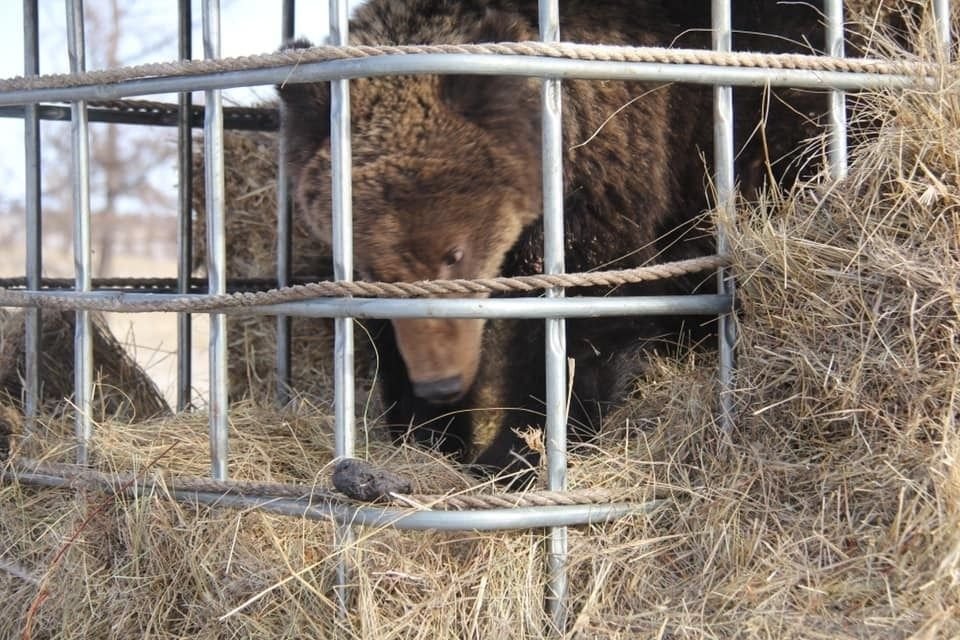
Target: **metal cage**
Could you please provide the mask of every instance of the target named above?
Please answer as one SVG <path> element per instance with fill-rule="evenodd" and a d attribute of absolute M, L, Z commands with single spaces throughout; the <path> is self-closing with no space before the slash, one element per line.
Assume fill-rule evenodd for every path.
<path fill-rule="evenodd" d="M 26 158 L 26 291 L 41 294 L 39 119 L 67 119 L 66 108 L 39 104 L 45 101 L 69 101 L 74 171 L 75 293 L 76 300 L 117 296 L 91 287 L 88 124 L 91 119 L 178 126 L 179 204 L 178 293 L 138 295 L 157 299 L 189 293 L 191 218 L 191 131 L 203 113 L 209 292 L 225 293 L 223 127 L 272 129 L 277 125 L 271 118 L 229 118 L 221 104 L 220 89 L 280 82 L 331 81 L 331 128 L 335 279 L 347 281 L 352 278 L 351 173 L 349 78 L 375 75 L 461 72 L 542 76 L 542 134 L 545 273 L 563 273 L 563 201 L 560 85 L 567 78 L 677 81 L 714 85 L 715 182 L 719 208 L 734 206 L 733 85 L 830 87 L 830 169 L 838 178 L 846 172 L 846 118 L 844 89 L 910 85 L 912 78 L 888 75 L 636 62 L 606 62 L 519 56 L 434 54 L 373 57 L 269 68 L 126 80 L 106 85 L 0 91 L 0 115 L 24 118 Z M 733 292 L 733 279 L 722 268 L 717 275 L 719 294 L 608 299 L 563 297 L 562 289 L 548 290 L 546 298 L 486 300 L 456 299 L 329 299 L 250 308 L 248 312 L 276 315 L 278 334 L 276 363 L 282 401 L 290 373 L 290 317 L 296 315 L 335 317 L 335 454 L 352 456 L 354 438 L 353 317 L 542 317 L 546 325 L 547 380 L 546 399 L 547 484 L 550 491 L 566 489 L 566 426 L 564 411 L 567 379 L 564 318 L 603 315 L 694 313 L 719 315 L 720 424 L 727 430 L 733 423 L 734 326 L 729 317 Z M 279 513 L 337 520 L 337 545 L 350 544 L 352 526 L 392 526 L 411 529 L 481 530 L 538 527 L 547 528 L 547 607 L 556 629 L 565 628 L 567 526 L 613 519 L 636 511 L 636 505 L 624 504 L 560 507 L 531 507 L 470 512 L 411 512 L 387 508 L 312 507 L 297 500 L 190 494 L 210 503 L 255 505 Z M 226 327 L 223 312 L 211 312 L 209 413 L 211 475 L 219 480 L 228 478 Z M 85 465 L 91 432 L 92 338 L 89 311 L 77 310 L 75 378 L 77 462 Z M 38 411 L 39 311 L 31 307 L 26 314 L 25 411 L 28 419 Z M 290 282 L 291 206 L 282 161 L 278 183 L 278 285 Z M 123 114 L 88 106 L 87 100 L 110 100 L 165 92 L 179 92 L 179 110 L 144 109 Z M 178 410 L 188 406 L 191 376 L 189 316 L 181 313 L 178 320 Z M 66 0 L 71 73 L 85 71 L 82 0 Z M 38 0 L 24 0 L 24 74 L 38 75 Z M 220 0 L 203 0 L 203 57 L 213 59 L 220 57 Z M 713 0 L 713 46 L 718 53 L 731 51 L 731 0 Z M 826 0 L 827 53 L 843 57 L 843 8 L 841 0 Z M 540 38 L 547 43 L 560 40 L 558 0 L 540 0 Z M 330 0 L 330 43 L 343 46 L 348 40 L 347 0 Z M 191 2 L 179 0 L 179 58 L 191 59 Z M 942 46 L 950 50 L 949 0 L 932 0 Z M 280 36 L 293 36 L 294 1 L 284 0 Z M 338 571 L 341 605 L 349 577 L 346 563 Z M 204 109 L 194 108 L 190 98 L 193 91 L 204 91 Z M 726 238 L 718 237 L 718 253 L 726 249 Z"/>

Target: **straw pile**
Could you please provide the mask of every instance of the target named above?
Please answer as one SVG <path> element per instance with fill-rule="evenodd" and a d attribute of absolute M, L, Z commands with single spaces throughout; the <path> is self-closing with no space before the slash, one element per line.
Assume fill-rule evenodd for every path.
<path fill-rule="evenodd" d="M 277 261 L 276 146 L 274 135 L 260 133 L 227 131 L 224 136 L 225 170 L 225 231 L 227 251 L 226 274 L 228 278 L 275 278 Z M 237 316 L 228 318 L 228 373 L 231 400 L 251 399 L 263 405 L 273 400 L 277 386 L 275 371 L 276 353 L 276 320 L 272 317 Z M 291 386 L 295 392 L 308 395 L 316 402 L 333 402 L 326 392 L 331 386 L 333 341 L 333 322 L 329 318 L 291 318 L 291 345 L 296 357 L 292 359 Z M 312 281 L 332 279 L 332 257 L 327 249 L 310 238 L 301 216 L 294 215 L 291 272 L 293 277 Z M 197 213 L 194 228 L 194 266 L 199 270 L 206 261 L 206 207 L 203 174 L 203 155 L 198 153 L 194 156 L 193 205 Z M 372 366 L 370 343 L 360 330 L 357 339 L 357 363 L 362 372 Z"/>
<path fill-rule="evenodd" d="M 960 638 L 960 433 L 957 426 L 960 353 L 960 95 L 952 79 L 940 91 L 860 95 L 861 122 L 880 124 L 853 153 L 848 177 L 836 183 L 825 177 L 786 192 L 769 192 L 722 223 L 731 235 L 740 306 L 736 430 L 727 437 L 718 432 L 714 354 L 692 353 L 680 361 L 655 360 L 626 408 L 609 417 L 602 437 L 571 452 L 570 486 L 620 488 L 638 500 L 653 488 L 670 499 L 657 513 L 570 532 L 571 638 Z M 413 638 L 543 638 L 541 532 L 462 534 L 362 530 L 346 555 L 354 565 L 355 600 L 345 621 L 338 620 L 331 590 L 336 569 L 331 524 L 168 503 L 160 492 L 129 501 L 94 493 L 38 489 L 6 483 L 0 493 L 0 637 L 40 638 L 155 637 L 159 638 L 316 637 Z M 238 478 L 327 482 L 331 452 L 329 412 L 303 402 L 280 413 L 241 403 L 231 411 L 231 472 Z M 144 469 L 149 463 L 178 474 L 206 472 L 206 425 L 201 415 L 183 415 L 144 425 L 100 424 L 94 444 L 94 464 L 103 469 Z M 425 452 L 392 446 L 371 437 L 358 443 L 360 454 L 413 480 L 417 491 L 459 491 L 472 480 Z M 19 454 L 68 459 L 61 442 L 72 426 L 50 419 L 33 439 L 12 442 Z"/>
<path fill-rule="evenodd" d="M 277 249 L 276 158 L 275 137 L 269 134 L 225 132 L 225 232 L 227 252 L 226 274 L 228 278 L 275 278 Z M 228 372 L 231 400 L 248 399 L 267 404 L 272 398 L 276 388 L 275 365 L 276 321 L 273 317 L 243 317 L 228 318 Z M 293 361 L 294 388 L 305 391 L 330 385 L 329 355 L 332 351 L 332 321 L 325 319 L 295 318 L 291 330 L 299 357 Z M 294 223 L 292 274 L 324 277 L 331 259 L 317 244 L 306 241 L 306 231 L 300 223 Z M 194 228 L 194 260 L 196 269 L 202 267 L 206 259 L 206 211 L 203 154 L 198 152 L 194 157 L 193 205 L 197 213 Z"/>
<path fill-rule="evenodd" d="M 93 314 L 91 322 L 93 341 L 94 379 L 95 384 L 92 403 L 93 419 L 98 420 L 141 420 L 168 413 L 170 409 L 156 385 L 131 358 L 110 331 L 105 321 L 97 314 Z M 62 412 L 72 412 L 71 401 L 74 387 L 74 347 L 75 313 L 46 310 L 41 314 L 40 399 L 43 412 L 53 415 Z M 23 312 L 5 312 L 0 309 L 0 403 L 17 407 L 21 407 L 25 366 L 25 329 Z"/>

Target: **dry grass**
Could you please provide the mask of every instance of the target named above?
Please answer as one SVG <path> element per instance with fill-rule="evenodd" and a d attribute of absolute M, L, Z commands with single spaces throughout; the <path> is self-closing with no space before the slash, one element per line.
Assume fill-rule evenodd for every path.
<path fill-rule="evenodd" d="M 95 390 L 92 399 L 93 415 L 95 419 L 131 420 L 148 418 L 169 412 L 169 407 L 156 385 L 142 370 L 111 333 L 102 315 L 94 314 L 91 319 Z M 54 415 L 64 411 L 71 412 L 74 384 L 74 347 L 75 313 L 46 310 L 41 315 L 41 354 L 39 362 L 41 385 L 41 403 L 45 412 Z M 0 308 L 0 402 L 19 407 L 22 399 L 26 344 L 23 311 L 6 312 Z"/>
<path fill-rule="evenodd" d="M 960 376 L 960 95 L 952 84 L 937 91 L 861 96 L 861 122 L 883 123 L 854 153 L 846 180 L 807 183 L 788 193 L 770 193 L 723 223 L 731 233 L 740 307 L 736 431 L 728 438 L 717 432 L 714 356 L 694 353 L 681 362 L 656 360 L 627 407 L 609 418 L 602 438 L 571 453 L 571 486 L 619 487 L 639 494 L 653 485 L 674 498 L 654 515 L 571 530 L 571 626 L 569 638 L 960 638 L 960 438 L 957 402 Z M 126 501 L 94 494 L 3 485 L 0 499 L 0 636 L 42 638 L 155 637 L 159 638 L 308 637 L 421 638 L 534 638 L 543 636 L 541 532 L 457 534 L 363 530 L 347 553 L 355 566 L 355 602 L 345 623 L 338 622 L 330 595 L 336 565 L 330 523 L 169 503 L 159 494 Z M 235 477 L 326 482 L 331 454 L 329 411 L 302 402 L 282 412 L 244 403 L 231 412 L 231 469 Z M 147 424 L 104 423 L 97 428 L 94 459 L 100 468 L 142 468 L 152 463 L 176 473 L 204 473 L 207 465 L 205 416 L 183 415 Z M 472 480 L 426 452 L 390 446 L 374 427 L 358 445 L 364 456 L 409 476 L 421 491 L 458 491 Z M 70 425 L 52 419 L 13 443 L 25 454 L 63 458 Z"/>
<path fill-rule="evenodd" d="M 276 153 L 274 137 L 268 134 L 225 132 L 225 157 L 226 243 L 228 248 L 226 272 L 228 278 L 275 278 L 277 254 Z M 273 401 L 277 384 L 275 369 L 276 320 L 272 317 L 228 317 L 228 332 L 230 397 L 234 400 L 248 399 L 263 404 Z M 333 402 L 329 392 L 332 373 L 330 357 L 333 347 L 333 323 L 331 319 L 298 317 L 291 320 L 291 345 L 297 357 L 292 360 L 291 386 L 298 393 L 307 395 L 317 402 Z M 291 276 L 316 280 L 332 278 L 332 258 L 328 250 L 310 238 L 302 217 L 294 215 Z M 195 264 L 198 269 L 204 264 L 206 251 L 205 224 L 205 205 L 202 154 L 196 154 L 195 159 L 193 202 L 197 215 L 194 231 Z M 358 335 L 357 363 L 362 371 L 373 367 L 369 342 Z"/>

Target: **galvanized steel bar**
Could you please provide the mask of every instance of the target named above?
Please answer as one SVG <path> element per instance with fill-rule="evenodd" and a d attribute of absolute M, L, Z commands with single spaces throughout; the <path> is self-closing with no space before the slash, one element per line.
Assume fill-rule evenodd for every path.
<path fill-rule="evenodd" d="M 426 74 L 460 74 L 466 69 L 477 75 L 501 75 L 571 79 L 671 82 L 732 86 L 861 89 L 936 87 L 937 78 L 925 78 L 912 74 L 886 74 L 715 66 L 711 65 L 554 59 L 531 56 L 508 56 L 492 54 L 410 54 L 287 65 L 268 69 L 242 70 L 200 74 L 188 77 L 154 77 L 83 87 L 17 90 L 0 92 L 0 106 L 44 101 L 109 100 L 132 96 L 273 84 L 280 82 L 309 82 L 337 80 L 347 78 Z"/>
<path fill-rule="evenodd" d="M 208 90 L 204 92 L 205 98 L 204 152 L 207 225 L 207 265 L 210 293 L 224 293 L 226 289 L 225 264 L 225 202 L 222 105 L 220 90 Z M 211 475 L 218 479 L 226 479 L 228 472 L 228 400 L 226 318 L 223 314 L 211 314 L 209 336 L 209 405 Z M 202 12 L 204 57 L 208 59 L 220 57 L 220 0 L 204 0 Z"/>
<path fill-rule="evenodd" d="M 619 502 L 602 504 L 520 507 L 459 511 L 406 510 L 387 507 L 359 507 L 329 502 L 311 502 L 307 499 L 274 498 L 170 489 L 164 492 L 179 501 L 197 502 L 214 506 L 243 509 L 256 508 L 287 516 L 317 520 L 334 519 L 337 523 L 378 528 L 389 527 L 405 530 L 464 531 L 497 531 L 566 525 L 600 524 L 633 515 L 647 514 L 669 503 L 660 499 L 636 503 Z M 55 487 L 75 487 L 73 480 L 51 475 L 19 471 L 15 474 L 25 483 Z"/>
<path fill-rule="evenodd" d="M 731 86 L 714 86 L 714 155 L 717 210 L 727 215 L 732 215 L 734 204 L 734 187 L 733 90 Z M 722 431 L 729 433 L 734 425 L 734 348 L 736 339 L 734 319 L 729 309 L 718 316 L 718 333 L 719 361 L 718 374 L 720 390 L 720 423 Z M 712 0 L 713 49 L 728 53 L 732 48 L 731 9 L 729 0 Z M 720 267 L 717 271 L 717 283 L 718 293 L 732 297 L 734 293 L 734 283 L 728 270 Z M 727 237 L 722 228 L 718 226 L 716 237 L 717 252 L 723 254 L 729 250 Z"/>
<path fill-rule="evenodd" d="M 286 162 L 287 146 L 284 136 L 278 136 L 277 199 L 277 287 L 289 286 L 291 274 L 292 232 L 292 208 Z M 290 401 L 291 367 L 291 318 L 287 316 L 276 316 L 276 375 L 277 379 L 276 400 L 278 405 L 284 406 Z M 293 38 L 295 26 L 295 0 L 284 0 L 282 7 L 281 26 L 281 41 L 285 43 Z"/>
<path fill-rule="evenodd" d="M 26 105 L 24 115 L 25 180 L 25 270 L 28 289 L 38 290 L 41 286 L 42 262 L 40 144 L 40 128 L 37 106 Z M 41 311 L 37 308 L 27 308 L 24 315 L 25 364 L 23 385 L 24 391 L 24 410 L 27 432 L 32 431 L 35 420 L 39 413 L 39 391 L 40 387 L 39 362 L 41 347 Z M 38 0 L 23 0 L 24 76 L 39 75 Z"/>
<path fill-rule="evenodd" d="M 445 318 L 521 318 L 608 317 L 632 315 L 710 315 L 729 311 L 731 302 L 730 295 L 703 294 L 668 296 L 546 298 L 447 299 L 329 299 L 249 308 L 242 313 L 281 313 L 315 317 L 404 318 L 430 317 Z"/>
<path fill-rule="evenodd" d="M 173 105 L 172 110 L 148 107 L 123 109 L 87 103 L 88 122 L 103 122 L 108 123 L 175 127 L 179 126 L 179 114 L 178 105 Z M 224 107 L 224 128 L 229 130 L 262 131 L 277 131 L 276 109 L 262 108 Z M 37 107 L 40 121 L 56 121 L 69 122 L 71 118 L 69 106 L 42 104 Z M 25 108 L 22 104 L 10 106 L 0 106 L 0 117 L 23 119 L 25 115 Z M 194 105 L 191 110 L 193 127 L 202 129 L 202 106 Z"/>
<path fill-rule="evenodd" d="M 75 287 L 77 291 L 86 292 L 91 290 L 90 199 L 89 190 L 89 129 L 85 101 L 78 101 L 71 105 L 72 112 L 71 129 L 72 146 L 74 226 L 74 257 Z M 87 464 L 89 457 L 88 444 L 92 435 L 93 349 L 91 319 L 89 311 L 77 311 L 75 321 L 74 352 L 74 383 L 75 427 L 77 442 L 77 460 L 79 464 Z M 69 63 L 71 74 L 85 71 L 85 57 L 83 0 L 67 0 L 67 20 Z"/>
<path fill-rule="evenodd" d="M 730 296 L 706 294 L 666 296 L 545 298 L 431 299 L 324 298 L 310 301 L 228 308 L 221 312 L 231 315 L 285 315 L 311 317 L 402 318 L 435 317 L 440 318 L 526 318 L 603 317 L 634 315 L 713 315 L 730 309 Z M 184 300 L 180 294 L 132 293 L 113 291 L 98 291 L 82 294 L 65 291 L 31 292 L 29 298 L 21 304 L 15 301 L 5 302 L 6 306 L 26 306 L 44 298 L 102 301 L 111 306 L 117 302 L 150 302 Z"/>
<path fill-rule="evenodd" d="M 560 79 L 543 79 L 542 84 L 542 176 L 544 232 L 544 272 L 549 274 L 564 273 L 563 166 L 562 123 L 562 84 Z M 545 382 L 546 421 L 545 425 L 547 481 L 548 490 L 565 491 L 567 487 L 567 454 L 566 450 L 567 420 L 566 396 L 567 376 L 565 318 L 545 319 Z M 545 602 L 553 634 L 563 635 L 567 626 L 567 571 L 568 538 L 566 526 L 557 526 L 547 530 L 546 566 L 547 578 Z M 558 0 L 539 0 L 539 36 L 544 43 L 560 41 L 560 29 Z M 547 299 L 563 298 L 565 293 L 562 288 L 546 290 Z"/>
<path fill-rule="evenodd" d="M 192 125 L 191 109 L 192 97 L 188 91 L 178 95 L 179 110 L 178 117 L 178 212 L 177 245 L 178 254 L 177 289 L 179 293 L 188 293 L 190 289 L 190 277 L 192 270 L 192 186 L 193 164 Z M 192 392 L 192 339 L 191 314 L 182 313 L 177 315 L 177 411 L 184 411 L 190 406 Z M 190 0 L 178 0 L 178 55 L 180 60 L 192 59 L 192 13 Z"/>
<path fill-rule="evenodd" d="M 934 10 L 938 39 L 944 52 L 944 61 L 949 62 L 952 57 L 951 11 L 950 0 L 933 0 Z"/>
<path fill-rule="evenodd" d="M 845 91 L 837 89 L 830 91 L 829 120 L 830 124 L 828 153 L 830 174 L 835 179 L 840 179 L 847 175 L 847 124 Z M 844 38 L 843 5 L 842 0 L 826 0 L 826 36 L 827 54 L 831 56 L 840 57 L 844 56 Z"/>
<path fill-rule="evenodd" d="M 331 129 L 332 221 L 334 277 L 338 280 L 349 280 L 353 279 L 352 154 L 350 135 L 350 105 L 349 80 L 339 79 L 331 82 Z M 340 458 L 353 456 L 355 438 L 353 318 L 339 316 L 335 321 L 334 387 L 335 412 L 334 421 L 335 443 L 335 457 Z M 348 524 L 343 524 L 335 530 L 335 548 L 339 554 L 335 594 L 338 601 L 340 615 L 346 620 L 349 608 L 351 575 L 352 571 L 349 560 L 345 552 L 354 542 L 353 532 Z M 329 0 L 330 43 L 339 46 L 348 45 L 349 9 L 347 0 Z"/>
<path fill-rule="evenodd" d="M 331 82 L 331 147 L 334 279 L 344 281 L 353 280 L 352 190 L 349 81 L 341 79 Z M 337 457 L 352 456 L 354 439 L 354 401 L 353 324 L 350 318 L 337 318 L 335 343 L 335 434 L 335 448 Z M 348 42 L 348 3 L 344 0 L 330 0 L 330 39 L 332 44 L 342 45 Z"/>

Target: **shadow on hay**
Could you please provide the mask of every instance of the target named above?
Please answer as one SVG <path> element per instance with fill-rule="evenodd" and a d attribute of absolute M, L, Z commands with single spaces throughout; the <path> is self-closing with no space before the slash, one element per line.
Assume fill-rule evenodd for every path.
<path fill-rule="evenodd" d="M 92 403 L 94 420 L 144 420 L 170 414 L 170 408 L 154 382 L 130 356 L 112 334 L 101 316 L 93 313 L 91 323 L 93 340 L 94 388 Z M 39 368 L 40 388 L 40 413 L 48 415 L 70 415 L 72 410 L 71 400 L 74 396 L 74 350 L 75 312 L 44 310 L 41 314 L 41 332 Z M 0 309 L 0 402 L 22 411 L 25 391 L 23 387 L 26 354 L 24 312 L 8 312 Z"/>

